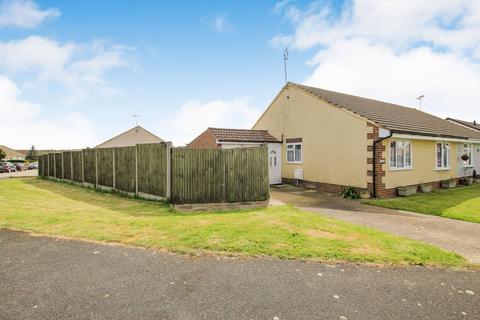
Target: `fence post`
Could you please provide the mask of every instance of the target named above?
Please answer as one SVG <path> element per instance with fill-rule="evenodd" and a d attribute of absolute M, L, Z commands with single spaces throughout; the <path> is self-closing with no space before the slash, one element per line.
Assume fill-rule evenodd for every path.
<path fill-rule="evenodd" d="M 95 188 L 97 188 L 98 184 L 98 150 L 99 149 L 95 148 Z"/>
<path fill-rule="evenodd" d="M 61 153 L 62 165 L 62 180 L 64 180 L 64 152 Z"/>
<path fill-rule="evenodd" d="M 116 189 L 116 179 L 115 174 L 116 176 L 115 158 L 115 147 L 113 147 L 112 150 L 112 165 L 113 175 L 112 179 L 113 181 L 112 186 L 113 184 L 113 189 Z"/>
<path fill-rule="evenodd" d="M 50 166 L 49 155 L 50 154 L 46 153 L 47 171 L 46 176 L 49 177 L 50 172 L 49 168 L 50 170 Z"/>
<path fill-rule="evenodd" d="M 136 143 L 135 148 L 135 194 L 138 195 L 138 146 Z"/>
<path fill-rule="evenodd" d="M 71 172 L 70 179 L 73 183 L 74 178 L 73 180 L 73 174 L 74 170 L 73 169 L 73 151 L 70 151 L 70 166 Z"/>
<path fill-rule="evenodd" d="M 172 154 L 171 156 L 172 148 L 172 143 L 167 141 L 166 146 L 166 193 L 166 197 L 167 201 L 170 201 L 171 197 L 172 187 Z"/>
<path fill-rule="evenodd" d="M 84 171 L 84 151 L 82 148 L 81 153 L 81 160 L 82 176 L 82 184 L 86 183 L 85 182 Z"/>

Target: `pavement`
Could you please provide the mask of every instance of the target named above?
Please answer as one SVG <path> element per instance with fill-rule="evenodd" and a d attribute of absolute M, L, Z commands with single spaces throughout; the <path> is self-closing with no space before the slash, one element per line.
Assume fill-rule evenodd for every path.
<path fill-rule="evenodd" d="M 291 186 L 278 187 L 271 190 L 272 204 L 279 204 L 287 203 L 308 211 L 332 217 L 337 219 L 362 225 L 393 234 L 421 241 L 459 254 L 473 263 L 480 263 L 480 224 L 445 218 L 436 216 L 364 205 L 355 200 L 343 199 L 337 195 L 325 193 L 320 191 L 303 189 Z"/>
<path fill-rule="evenodd" d="M 34 177 L 38 176 L 38 170 L 28 170 L 24 171 L 20 171 L 9 173 L 0 173 L 0 179 L 7 178 L 21 178 Z"/>
<path fill-rule="evenodd" d="M 480 271 L 458 271 L 419 267 L 379 267 L 349 264 L 328 265 L 320 263 L 248 258 L 238 259 L 207 257 L 189 257 L 143 249 L 70 240 L 31 236 L 25 233 L 0 229 L 0 319 L 230 319 L 268 319 L 273 320 L 296 319 L 443 319 L 480 319 Z"/>

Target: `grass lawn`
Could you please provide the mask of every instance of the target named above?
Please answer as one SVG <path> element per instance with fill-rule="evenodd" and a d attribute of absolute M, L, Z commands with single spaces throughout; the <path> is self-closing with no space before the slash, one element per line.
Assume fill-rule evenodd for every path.
<path fill-rule="evenodd" d="M 339 221 L 311 213 L 301 211 L 289 206 L 279 206 L 263 209 L 208 213 L 177 213 L 164 204 L 156 202 L 126 198 L 70 185 L 38 179 L 11 179 L 0 181 L 0 227 L 31 231 L 35 233 L 109 242 L 113 242 L 190 254 L 212 254 L 264 256 L 335 262 L 340 261 L 397 264 L 416 264 L 446 266 L 460 266 L 465 264 L 465 260 L 457 255 L 426 244 L 376 231 L 368 228 Z"/>
<path fill-rule="evenodd" d="M 444 189 L 425 194 L 421 194 L 408 197 L 376 200 L 362 201 L 364 203 L 376 206 L 428 214 L 440 216 L 455 219 L 473 222 L 480 223 L 480 183 L 475 185 L 453 189 Z"/>

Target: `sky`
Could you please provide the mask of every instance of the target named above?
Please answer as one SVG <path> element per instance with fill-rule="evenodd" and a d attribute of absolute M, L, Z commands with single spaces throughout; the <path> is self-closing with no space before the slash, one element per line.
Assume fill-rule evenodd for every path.
<path fill-rule="evenodd" d="M 362 0 L 342 1 L 170 1 L 98 0 L 94 1 L 0 0 L 0 144 L 14 148 L 61 149 L 91 147 L 134 126 L 136 113 L 141 126 L 176 145 L 185 145 L 209 126 L 216 127 L 250 128 L 284 85 L 283 50 L 289 48 L 288 77 L 291 81 L 419 108 L 417 97 L 423 94 L 422 110 L 443 117 L 449 117 L 480 121 L 480 0 L 387 1 Z"/>

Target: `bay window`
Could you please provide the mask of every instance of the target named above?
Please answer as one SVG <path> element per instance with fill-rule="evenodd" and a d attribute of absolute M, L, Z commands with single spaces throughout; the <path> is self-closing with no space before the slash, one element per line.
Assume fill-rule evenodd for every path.
<path fill-rule="evenodd" d="M 410 141 L 400 141 L 394 140 L 390 142 L 390 169 L 412 169 L 412 146 Z"/>
<path fill-rule="evenodd" d="M 450 153 L 451 147 L 450 143 L 446 142 L 437 142 L 436 145 L 436 168 L 439 169 L 450 169 Z"/>

